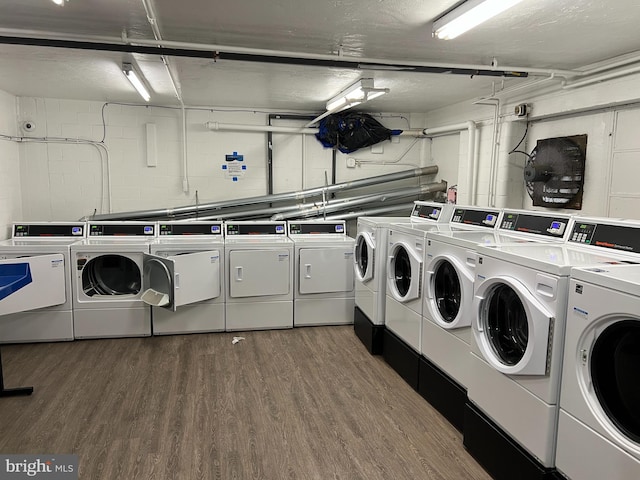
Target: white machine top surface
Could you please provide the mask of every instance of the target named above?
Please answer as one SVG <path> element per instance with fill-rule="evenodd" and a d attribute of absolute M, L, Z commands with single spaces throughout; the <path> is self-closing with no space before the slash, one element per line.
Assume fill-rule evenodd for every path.
<path fill-rule="evenodd" d="M 605 248 L 585 247 L 572 247 L 565 244 L 540 243 L 522 244 L 478 245 L 477 250 L 478 254 L 522 265 L 537 270 L 561 276 L 569 276 L 571 272 L 571 267 L 603 266 L 636 262 L 640 264 L 640 255 L 618 253 Z"/>
<path fill-rule="evenodd" d="M 583 281 L 635 295 L 640 297 L 640 265 L 608 265 L 599 267 L 576 268 L 572 269 L 571 274 L 572 278 Z"/>
<path fill-rule="evenodd" d="M 406 216 L 402 217 L 358 217 L 358 223 L 369 225 L 374 227 L 381 226 L 386 226 L 391 223 L 395 222 L 399 222 L 410 221 L 410 217 Z"/>
<path fill-rule="evenodd" d="M 325 234 L 321 235 L 306 234 L 302 235 L 293 235 L 290 237 L 293 242 L 297 244 L 305 244 L 318 245 L 322 244 L 345 245 L 353 244 L 356 240 L 343 234 Z"/>
<path fill-rule="evenodd" d="M 521 237 L 516 234 L 512 235 L 502 234 L 492 230 L 487 231 L 469 230 L 452 230 L 446 231 L 440 231 L 432 232 L 428 235 L 431 240 L 459 246 L 466 248 L 473 248 L 479 245 L 504 244 L 510 243 L 513 244 L 529 244 L 533 242 L 538 243 L 544 242 L 544 238 L 539 240 L 528 237 Z"/>
<path fill-rule="evenodd" d="M 5 247 L 19 247 L 27 246 L 31 247 L 50 246 L 67 246 L 80 241 L 83 239 L 77 238 L 52 238 L 34 237 L 32 238 L 19 239 L 17 238 L 0 241 L 0 248 Z"/>
<path fill-rule="evenodd" d="M 152 245 L 163 245 L 179 247 L 184 246 L 194 246 L 205 247 L 209 245 L 213 247 L 217 247 L 224 244 L 224 238 L 220 235 L 212 236 L 214 235 L 190 235 L 186 236 L 168 236 L 158 237 L 153 240 Z"/>
<path fill-rule="evenodd" d="M 446 223 L 437 224 L 424 221 L 419 222 L 412 222 L 392 223 L 388 225 L 391 230 L 418 236 L 426 237 L 427 233 L 440 232 L 445 232 L 450 231 L 455 228 Z"/>
<path fill-rule="evenodd" d="M 267 235 L 239 235 L 237 236 L 226 237 L 225 244 L 230 245 L 244 244 L 245 245 L 277 245 L 288 246 L 294 242 L 285 236 Z"/>
<path fill-rule="evenodd" d="M 82 245 L 86 246 L 101 245 L 139 245 L 148 244 L 154 241 L 156 237 L 152 236 L 148 237 L 132 236 L 107 236 L 103 237 L 97 237 L 87 238 L 72 244 L 76 246 Z"/>

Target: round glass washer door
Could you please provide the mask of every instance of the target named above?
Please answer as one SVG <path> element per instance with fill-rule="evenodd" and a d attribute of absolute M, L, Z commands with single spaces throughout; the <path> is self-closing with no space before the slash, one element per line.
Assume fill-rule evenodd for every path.
<path fill-rule="evenodd" d="M 365 281 L 370 280 L 373 276 L 375 252 L 374 247 L 374 243 L 369 234 L 363 232 L 358 235 L 356 239 L 355 252 L 354 258 L 356 275 L 359 281 Z"/>
<path fill-rule="evenodd" d="M 137 264 L 131 259 L 125 256 L 112 254 L 108 254 L 93 258 L 84 265 L 82 272 L 82 286 L 84 294 L 90 297 L 99 296 L 130 295 L 134 295 L 138 294 L 141 288 L 141 273 Z"/>
<path fill-rule="evenodd" d="M 442 321 L 448 324 L 452 323 L 458 316 L 461 307 L 462 293 L 461 282 L 455 267 L 447 260 L 442 260 L 437 266 L 433 273 L 433 298 Z"/>
<path fill-rule="evenodd" d="M 549 361 L 549 341 L 553 339 L 554 315 L 529 291 L 525 285 L 515 278 L 499 275 L 495 277 L 489 277 L 475 286 L 473 305 L 475 316 L 472 322 L 473 335 L 484 359 L 495 369 L 505 374 L 538 375 L 546 375 Z"/>
<path fill-rule="evenodd" d="M 487 339 L 495 355 L 507 366 L 514 366 L 523 359 L 529 340 L 529 333 L 527 316 L 522 302 L 516 292 L 509 285 L 503 284 L 494 288 L 488 300 L 485 320 Z"/>
<path fill-rule="evenodd" d="M 389 255 L 388 272 L 387 270 L 389 290 L 394 298 L 400 302 L 406 302 L 420 298 L 421 270 L 421 261 L 414 252 L 410 251 L 408 246 L 403 243 L 397 243 L 392 246 Z"/>
<path fill-rule="evenodd" d="M 640 443 L 640 389 L 638 381 L 640 377 L 640 320 L 623 320 L 611 324 L 600 333 L 593 345 L 590 357 L 590 374 L 598 403 L 608 418 L 618 430 L 635 443 Z"/>

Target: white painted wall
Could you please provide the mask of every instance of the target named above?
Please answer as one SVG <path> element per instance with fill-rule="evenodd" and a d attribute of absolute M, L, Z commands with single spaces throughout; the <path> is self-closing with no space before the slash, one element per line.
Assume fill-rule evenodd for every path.
<path fill-rule="evenodd" d="M 458 202 L 516 208 L 532 208 L 532 202 L 525 191 L 522 172 L 526 157 L 521 154 L 507 154 L 521 138 L 526 124 L 517 120 L 513 114 L 514 105 L 527 102 L 532 108 L 529 131 L 525 140 L 519 149 L 530 153 L 538 139 L 561 136 L 588 134 L 585 182 L 582 211 L 568 210 L 568 212 L 589 215 L 640 218 L 640 189 L 634 179 L 640 177 L 640 143 L 636 128 L 640 119 L 640 92 L 637 88 L 640 75 L 634 75 L 577 89 L 565 89 L 557 82 L 552 86 L 550 81 L 545 89 L 534 94 L 521 92 L 501 101 L 500 112 L 498 153 L 496 157 L 495 188 L 491 188 L 491 154 L 493 127 L 493 107 L 466 102 L 428 113 L 428 128 L 471 120 L 478 122 L 478 137 L 479 167 L 476 173 L 477 199 L 470 199 L 465 187 L 466 149 L 466 136 L 460 135 L 458 145 L 442 139 L 434 139 L 434 149 L 449 157 L 459 156 L 458 182 L 459 186 Z"/>
<path fill-rule="evenodd" d="M 38 126 L 30 137 L 65 137 L 66 143 L 25 144 L 20 145 L 23 220 L 75 220 L 91 214 L 164 208 L 195 204 L 197 200 L 200 204 L 214 201 L 265 195 L 267 191 L 267 135 L 261 132 L 211 131 L 204 127 L 206 122 L 267 125 L 268 112 L 228 111 L 221 109 L 187 109 L 188 192 L 183 192 L 181 113 L 179 109 L 111 104 L 93 102 L 35 98 L 19 98 L 19 121 L 30 120 Z M 274 194 L 325 185 L 325 175 L 331 183 L 331 150 L 323 148 L 313 135 L 275 134 L 273 138 Z M 366 148 L 349 155 L 338 154 L 336 176 L 337 183 L 438 163 L 439 158 L 432 158 L 429 140 L 401 137 L 397 143 L 388 141 L 378 145 L 376 149 Z M 424 115 L 384 114 L 380 120 L 386 127 L 394 129 L 423 128 Z M 247 172 L 234 183 L 222 169 L 226 154 L 243 154 Z M 147 166 L 146 124 L 156 125 L 156 166 Z M 76 143 L 75 138 L 100 142 L 103 137 L 108 153 L 94 144 Z M 297 121 L 273 120 L 273 125 L 302 125 Z M 422 179 L 423 184 L 451 174 L 445 169 L 445 174 Z M 347 168 L 347 157 L 356 158 L 357 168 Z M 403 183 L 417 185 L 418 179 Z"/>
<path fill-rule="evenodd" d="M 10 237 L 10 223 L 15 220 L 19 220 L 22 215 L 20 181 L 20 174 L 19 151 L 17 143 L 4 139 L 0 137 L 0 240 Z M 17 128 L 16 121 L 16 97 L 0 90 L 0 135 L 15 136 Z"/>

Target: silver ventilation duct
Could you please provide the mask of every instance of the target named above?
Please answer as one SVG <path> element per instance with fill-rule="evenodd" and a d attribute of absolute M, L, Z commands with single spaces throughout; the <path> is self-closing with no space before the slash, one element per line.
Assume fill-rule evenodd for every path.
<path fill-rule="evenodd" d="M 334 193 L 369 186 L 426 175 L 432 175 L 438 172 L 438 166 L 429 166 L 400 172 L 362 179 L 309 189 L 296 192 L 291 192 L 240 199 L 228 200 L 199 205 L 192 205 L 173 208 L 113 213 L 96 215 L 82 220 L 130 220 L 185 217 L 197 215 L 199 219 L 204 212 L 214 218 L 216 212 L 223 213 L 222 209 L 263 204 L 270 204 L 287 201 L 294 201 L 315 196 L 329 196 Z"/>

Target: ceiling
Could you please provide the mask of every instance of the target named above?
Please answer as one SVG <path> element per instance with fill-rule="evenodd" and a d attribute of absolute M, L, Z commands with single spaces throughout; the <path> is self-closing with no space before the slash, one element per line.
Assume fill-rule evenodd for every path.
<path fill-rule="evenodd" d="M 141 40 L 155 40 L 145 7 L 145 2 L 164 42 L 181 42 L 214 46 L 208 53 L 198 46 L 183 46 L 206 58 L 168 56 L 186 105 L 275 109 L 279 111 L 302 110 L 321 113 L 327 100 L 360 77 L 374 77 L 376 87 L 390 88 L 390 93 L 366 104 L 364 110 L 402 112 L 422 112 L 492 93 L 492 84 L 503 85 L 501 77 L 423 73 L 376 67 L 355 69 L 340 65 L 340 60 L 374 60 L 391 65 L 481 65 L 489 69 L 494 58 L 499 68 L 573 70 L 640 50 L 640 2 L 633 0 L 600 1 L 584 0 L 524 0 L 510 10 L 454 40 L 444 41 L 431 38 L 431 22 L 455 5 L 458 0 L 243 0 L 227 1 L 193 0 L 68 0 L 62 8 L 47 0 L 3 0 L 0 5 L 0 36 L 45 39 L 84 40 L 123 47 L 123 32 L 134 46 Z M 173 104 L 177 102 L 169 75 L 160 55 L 7 44 L 0 43 L 0 88 L 14 95 L 122 102 L 142 102 L 121 72 L 121 62 L 133 56 L 153 89 L 152 104 Z M 337 59 L 332 67 L 236 60 L 214 59 L 213 51 L 244 52 L 269 54 L 269 61 L 283 52 L 296 59 Z M 506 79 L 507 85 L 527 80 Z"/>

